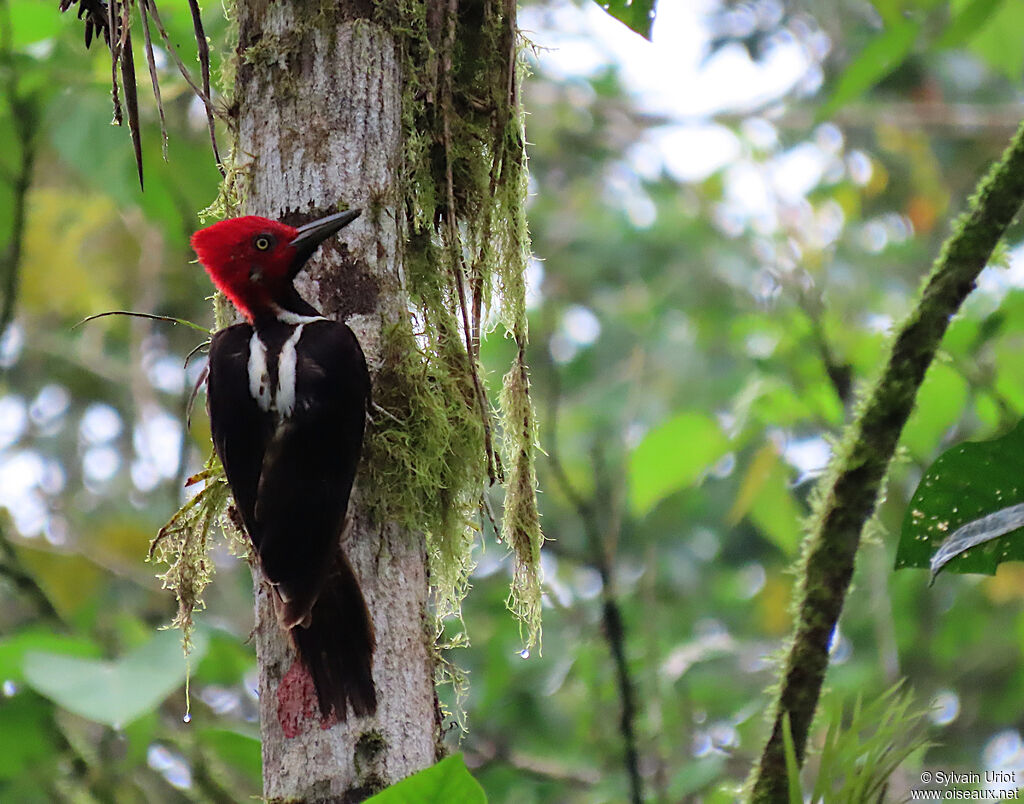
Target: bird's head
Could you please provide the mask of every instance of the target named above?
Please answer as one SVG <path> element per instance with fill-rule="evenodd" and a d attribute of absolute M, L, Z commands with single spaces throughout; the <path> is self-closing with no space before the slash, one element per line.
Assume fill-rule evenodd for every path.
<path fill-rule="evenodd" d="M 293 280 L 322 242 L 358 217 L 361 210 L 352 210 L 325 217 L 296 228 L 280 222 L 257 216 L 246 216 L 221 221 L 194 233 L 191 239 L 192 246 L 213 282 L 250 321 L 262 314 L 272 313 L 285 306 L 288 299 L 294 295 Z"/>

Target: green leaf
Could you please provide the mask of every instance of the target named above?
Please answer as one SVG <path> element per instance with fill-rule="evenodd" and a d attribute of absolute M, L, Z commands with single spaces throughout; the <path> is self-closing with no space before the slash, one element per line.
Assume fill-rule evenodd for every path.
<path fill-rule="evenodd" d="M 960 372 L 946 364 L 934 364 L 929 370 L 919 393 L 919 402 L 906 425 L 901 436 L 901 444 L 909 449 L 914 456 L 923 459 L 930 459 L 934 454 L 944 435 L 960 420 L 969 395 L 968 384 Z"/>
<path fill-rule="evenodd" d="M 967 41 L 969 49 L 977 56 L 1011 80 L 1015 81 L 1019 79 L 1024 68 L 1024 50 L 1019 45 L 1019 32 L 1024 24 L 1024 4 L 1017 2 L 1005 2 L 1000 6 L 993 10 L 977 29 L 972 32 Z"/>
<path fill-rule="evenodd" d="M 1003 437 L 989 441 L 963 443 L 943 453 L 927 471 L 916 489 L 904 517 L 895 566 L 899 569 L 907 567 L 925 568 L 944 541 L 964 525 L 1024 501 L 1024 422 L 1020 422 Z M 947 563 L 952 572 L 994 574 L 999 564 L 1005 561 L 1024 560 L 1024 529 L 1018 529 L 958 555 Z"/>
<path fill-rule="evenodd" d="M 656 504 L 670 494 L 696 482 L 707 469 L 728 452 L 729 442 L 715 421 L 703 414 L 684 411 L 648 433 L 630 456 L 628 471 L 630 486 L 630 502 L 634 513 L 643 516 L 650 512 Z"/>
<path fill-rule="evenodd" d="M 789 796 L 790 804 L 802 804 L 803 798 L 799 765 L 796 755 L 795 744 L 792 736 L 789 712 L 785 711 L 783 715 L 783 737 Z"/>
<path fill-rule="evenodd" d="M 920 30 L 920 23 L 907 19 L 892 25 L 872 40 L 848 66 L 839 78 L 831 95 L 819 109 L 816 117 L 820 120 L 829 118 L 841 107 L 863 94 L 902 63 L 910 52 Z"/>
<path fill-rule="evenodd" d="M 775 446 L 768 442 L 755 455 L 747 469 L 732 507 L 726 517 L 727 523 L 734 525 L 747 516 L 777 546 L 788 555 L 795 555 L 802 536 L 802 521 L 804 513 L 790 491 L 789 484 L 790 469 L 782 460 Z"/>
<path fill-rule="evenodd" d="M 650 41 L 655 15 L 655 0 L 594 0 L 606 11 L 611 15 Z"/>
<path fill-rule="evenodd" d="M 180 634 L 175 631 L 160 631 L 148 642 L 117 659 L 106 661 L 46 652 L 31 651 L 25 655 L 23 669 L 26 682 L 35 690 L 68 710 L 88 719 L 117 728 L 126 725 L 154 708 L 185 681 L 187 664 L 182 652 Z M 205 651 L 207 638 L 204 632 L 196 631 L 193 636 L 192 662 L 197 663 Z"/>
<path fill-rule="evenodd" d="M 486 796 L 481 786 L 471 775 L 465 765 L 461 754 L 455 754 L 444 759 L 432 766 L 401 781 L 369 799 L 367 804 L 449 804 L 454 801 L 463 804 L 486 803 Z"/>
<path fill-rule="evenodd" d="M 56 36 L 62 32 L 62 20 L 56 3 L 41 2 L 37 0 L 9 0 L 10 29 L 12 33 L 12 44 L 16 49 L 38 41 Z M 75 14 L 71 12 L 67 15 L 70 20 Z"/>
<path fill-rule="evenodd" d="M 47 631 L 37 630 L 29 630 L 13 635 L 0 642 L 0 680 L 12 680 L 19 683 L 24 681 L 22 670 L 25 654 L 31 651 L 45 651 L 58 654 L 82 657 L 97 657 L 100 653 L 99 647 L 85 638 L 64 636 Z"/>
<path fill-rule="evenodd" d="M 0 780 L 15 778 L 32 765 L 41 762 L 54 752 L 50 721 L 51 708 L 45 701 L 31 694 L 21 694 L 0 701 L 0 720 L 4 725 L 0 732 Z"/>
<path fill-rule="evenodd" d="M 1006 0 L 967 0 L 967 2 L 952 3 L 952 18 L 935 44 L 936 48 L 943 49 L 955 47 L 962 44 L 980 30 L 1001 7 Z"/>
<path fill-rule="evenodd" d="M 256 666 L 251 647 L 245 645 L 236 637 L 228 632 L 209 627 L 202 628 L 209 637 L 207 649 L 201 662 L 193 663 L 194 678 L 211 684 L 230 685 L 240 682 L 246 674 Z"/>
<path fill-rule="evenodd" d="M 217 761 L 225 763 L 244 773 L 255 784 L 261 780 L 261 746 L 259 738 L 252 734 L 244 734 L 239 731 L 220 728 L 204 728 L 199 732 L 201 743 Z"/>

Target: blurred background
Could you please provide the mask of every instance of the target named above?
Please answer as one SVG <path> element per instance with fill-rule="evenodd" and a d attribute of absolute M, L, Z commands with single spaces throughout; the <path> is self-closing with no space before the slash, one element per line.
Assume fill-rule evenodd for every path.
<path fill-rule="evenodd" d="M 1014 2 L 662 1 L 649 43 L 593 4 L 555 1 L 521 8 L 532 73 L 525 88 L 531 174 L 530 359 L 543 448 L 538 469 L 546 543 L 543 651 L 524 658 L 517 624 L 505 609 L 511 563 L 504 547 L 484 533 L 464 615 L 472 645 L 449 656 L 468 673 L 468 733 L 449 732 L 493 802 L 615 802 L 631 795 L 621 719 L 624 678 L 633 690 L 635 766 L 649 801 L 731 801 L 763 744 L 775 659 L 791 625 L 790 600 L 807 498 L 859 386 L 876 373 L 891 326 L 903 316 L 963 201 L 1024 116 L 1024 6 Z M 175 316 L 211 326 L 210 286 L 186 244 L 219 187 L 202 109 L 165 55 L 157 51 L 169 139 L 164 163 L 156 112 L 138 55 L 146 189 L 140 194 L 127 129 L 111 127 L 109 54 L 82 46 L 82 25 L 51 2 L 1 0 L 0 13 L 0 283 L 16 304 L 0 312 L 0 801 L 228 802 L 258 796 L 260 790 L 249 569 L 219 542 L 192 660 L 189 709 L 178 634 L 155 630 L 171 620 L 175 604 L 145 560 L 150 539 L 184 499 L 183 479 L 200 468 L 211 448 L 201 397 L 188 433 L 183 409 L 202 363 L 182 364 L 202 335 L 182 325 L 112 317 L 73 327 L 87 315 L 120 309 Z M 833 645 L 826 700 L 873 698 L 903 677 L 929 715 L 929 748 L 912 762 L 968 771 L 1024 769 L 1023 568 L 1004 565 L 995 577 L 943 575 L 932 589 L 921 570 L 892 571 L 900 523 L 921 472 L 951 443 L 1003 434 L 1024 411 L 1024 251 L 1019 227 L 949 330 L 907 429 Z M 161 0 L 164 22 L 191 67 L 192 20 L 183 0 Z M 216 69 L 226 53 L 226 23 L 218 3 L 203 9 Z M 483 359 L 497 385 L 512 348 L 498 332 L 484 344 Z"/>

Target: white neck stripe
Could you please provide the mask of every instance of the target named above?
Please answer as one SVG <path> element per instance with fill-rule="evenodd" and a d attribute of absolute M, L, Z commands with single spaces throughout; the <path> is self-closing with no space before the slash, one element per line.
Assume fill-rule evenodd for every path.
<path fill-rule="evenodd" d="M 275 405 L 279 418 L 288 418 L 294 410 L 296 395 L 297 363 L 298 357 L 296 348 L 305 324 L 300 322 L 295 328 L 294 332 L 283 345 L 280 354 L 278 364 L 278 381 Z"/>
<path fill-rule="evenodd" d="M 267 361 L 267 349 L 254 329 L 250 341 L 249 349 L 248 374 L 250 395 L 256 400 L 261 410 L 268 411 L 271 405 L 271 392 Z"/>
<path fill-rule="evenodd" d="M 323 316 L 318 315 L 312 316 L 299 314 L 289 310 L 278 308 L 275 311 L 276 318 L 279 322 L 291 325 L 300 325 L 310 323 L 317 321 L 326 321 L 327 319 Z"/>
<path fill-rule="evenodd" d="M 266 347 L 255 330 L 250 340 L 249 358 L 247 367 L 250 394 L 263 412 L 275 411 L 279 419 L 288 418 L 295 408 L 298 360 L 297 347 L 306 322 L 295 325 L 293 332 L 283 344 L 278 354 L 276 383 L 272 384 L 268 364 Z"/>

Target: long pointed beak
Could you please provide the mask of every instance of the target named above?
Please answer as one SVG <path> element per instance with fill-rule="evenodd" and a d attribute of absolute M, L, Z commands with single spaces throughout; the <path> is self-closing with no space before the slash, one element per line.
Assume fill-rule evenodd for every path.
<path fill-rule="evenodd" d="M 360 216 L 362 209 L 355 209 L 330 215 L 306 224 L 298 228 L 296 236 L 290 241 L 289 245 L 296 250 L 296 256 L 293 262 L 293 274 L 298 272 L 324 240 L 332 236 Z"/>

